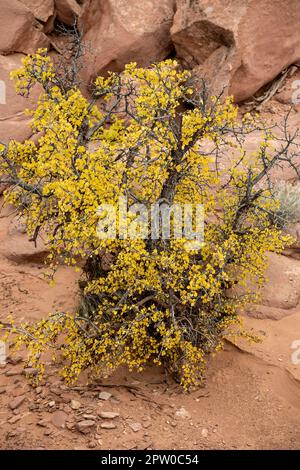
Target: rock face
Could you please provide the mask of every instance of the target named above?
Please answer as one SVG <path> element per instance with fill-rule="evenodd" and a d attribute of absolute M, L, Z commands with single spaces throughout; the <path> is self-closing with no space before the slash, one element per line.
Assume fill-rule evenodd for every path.
<path fill-rule="evenodd" d="M 262 296 L 261 303 L 266 306 L 284 309 L 287 310 L 297 307 L 299 303 L 300 295 L 300 264 L 295 260 L 290 259 L 286 257 L 270 253 L 269 256 L 269 264 L 267 272 L 267 277 L 268 281 L 262 290 Z"/>
<path fill-rule="evenodd" d="M 256 91 L 276 77 L 284 68 L 300 59 L 300 31 L 298 27 L 300 20 L 299 2 L 295 0 L 217 0 L 213 2 L 206 0 L 177 0 L 177 9 L 171 31 L 171 35 L 178 55 L 186 65 L 195 69 L 195 74 L 206 75 L 210 80 L 213 90 L 217 92 L 225 86 L 229 94 L 233 94 L 237 102 L 243 101 L 253 95 Z"/>
<path fill-rule="evenodd" d="M 0 54 L 8 54 L 14 52 L 32 53 L 39 47 L 47 47 L 49 44 L 49 40 L 42 30 L 43 26 L 36 20 L 33 14 L 25 4 L 17 0 L 11 0 L 8 2 L 5 0 L 0 0 L 0 8 L 1 12 L 0 21 Z"/>
<path fill-rule="evenodd" d="M 262 319 L 269 318 L 276 320 L 295 313 L 299 313 L 300 289 L 300 268 L 299 261 L 291 258 L 273 253 L 269 253 L 269 265 L 266 273 L 267 281 L 261 291 L 261 297 L 258 305 L 248 305 L 245 312 L 248 316 Z"/>
<path fill-rule="evenodd" d="M 81 77 L 86 86 L 99 74 L 106 74 L 109 70 L 121 71 L 126 63 L 135 61 L 142 66 L 147 66 L 153 62 L 166 59 L 170 55 L 178 57 L 184 66 L 193 69 L 195 76 L 206 78 L 213 93 L 226 92 L 234 95 L 236 103 L 248 98 L 273 79 L 286 67 L 300 60 L 300 10 L 298 0 L 212 0 L 142 0 L 93 0 L 4 0 L 0 0 L 1 13 L 0 20 L 0 113 L 1 124 L 0 137 L 23 139 L 29 134 L 24 129 L 24 118 L 19 113 L 24 109 L 18 97 L 12 98 L 14 91 L 7 77 L 7 67 L 20 60 L 16 53 L 31 53 L 42 47 L 51 47 L 54 43 L 53 31 L 57 20 L 70 28 L 77 16 L 83 29 L 87 52 Z M 4 93 L 8 94 L 8 101 L 4 102 Z"/>
<path fill-rule="evenodd" d="M 15 91 L 14 83 L 11 81 L 9 76 L 11 71 L 18 69 L 21 65 L 22 54 L 12 54 L 14 55 L 4 56 L 0 55 L 0 140 L 6 142 L 12 138 L 20 140 L 23 140 L 27 138 L 31 135 L 31 131 L 28 126 L 29 120 L 24 114 L 24 109 L 32 107 L 36 101 L 39 91 L 37 88 L 31 93 L 30 98 L 27 99 L 17 95 Z"/>
<path fill-rule="evenodd" d="M 175 0 L 143 0 L 141 9 L 141 0 L 89 0 L 85 5 L 81 20 L 87 31 L 84 38 L 90 50 L 88 63 L 85 72 L 85 80 L 88 81 L 99 73 L 104 74 L 109 70 L 121 71 L 126 63 L 133 61 L 137 61 L 139 65 L 145 66 L 155 61 L 160 61 L 166 58 L 173 50 L 170 34 L 170 30 L 173 20 Z"/>

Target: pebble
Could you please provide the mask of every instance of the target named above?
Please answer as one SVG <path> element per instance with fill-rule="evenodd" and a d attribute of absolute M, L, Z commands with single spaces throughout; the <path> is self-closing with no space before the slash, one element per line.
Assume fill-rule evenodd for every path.
<path fill-rule="evenodd" d="M 115 412 L 104 411 L 100 411 L 99 414 L 99 416 L 103 419 L 114 419 L 120 416 L 119 413 Z"/>
<path fill-rule="evenodd" d="M 13 424 L 20 420 L 21 419 L 21 415 L 16 415 L 12 417 L 7 420 L 9 422 L 7 423 Z"/>
<path fill-rule="evenodd" d="M 120 399 L 119 397 L 112 396 L 111 398 L 111 402 L 114 403 L 119 404 L 121 400 Z"/>
<path fill-rule="evenodd" d="M 17 408 L 21 406 L 21 404 L 25 401 L 26 397 L 23 395 L 24 396 L 19 396 L 17 397 L 9 403 L 9 406 L 11 410 L 17 409 Z"/>
<path fill-rule="evenodd" d="M 55 405 L 55 401 L 53 400 L 54 401 L 50 401 L 48 404 L 49 407 L 54 407 Z"/>
<path fill-rule="evenodd" d="M 116 429 L 117 426 L 115 426 L 117 425 L 111 422 L 109 422 L 101 424 L 100 428 L 101 427 L 103 429 Z"/>
<path fill-rule="evenodd" d="M 30 367 L 23 369 L 22 373 L 23 375 L 36 376 L 38 373 L 38 369 Z"/>
<path fill-rule="evenodd" d="M 67 418 L 67 414 L 62 411 L 56 411 L 52 414 L 51 421 L 52 423 L 55 427 L 60 428 L 65 428 L 65 422 Z"/>
<path fill-rule="evenodd" d="M 23 389 L 25 388 L 19 387 L 17 387 L 10 391 L 10 392 L 12 396 L 17 397 L 21 395 L 25 395 L 23 394 L 27 391 Z"/>
<path fill-rule="evenodd" d="M 133 423 L 130 423 L 129 426 L 134 432 L 137 432 L 141 430 L 142 428 L 142 427 L 141 423 L 137 422 Z"/>
<path fill-rule="evenodd" d="M 61 391 L 61 390 L 56 387 L 50 387 L 50 392 L 58 396 L 60 396 L 62 392 Z"/>
<path fill-rule="evenodd" d="M 109 400 L 112 396 L 112 394 L 108 392 L 104 391 L 102 392 L 100 392 L 98 396 L 100 400 L 104 400 L 105 401 Z"/>
<path fill-rule="evenodd" d="M 207 438 L 208 436 L 208 432 L 207 428 L 203 428 L 201 432 L 202 437 Z"/>
<path fill-rule="evenodd" d="M 97 416 L 92 414 L 83 414 L 83 418 L 87 420 L 92 420 L 96 421 L 97 420 Z"/>
<path fill-rule="evenodd" d="M 93 440 L 88 442 L 87 447 L 92 449 L 93 448 L 97 447 L 97 442 Z"/>
<path fill-rule="evenodd" d="M 80 432 L 85 434 L 89 432 L 93 429 L 95 425 L 95 421 L 91 420 L 82 420 L 76 424 L 76 427 Z"/>
<path fill-rule="evenodd" d="M 73 410 L 77 410 L 81 408 L 81 406 L 82 406 L 80 402 L 75 400 L 71 400 L 71 401 L 70 405 Z"/>
<path fill-rule="evenodd" d="M 142 420 L 144 421 L 148 421 L 152 418 L 150 416 L 146 416 L 146 415 L 142 417 Z"/>
<path fill-rule="evenodd" d="M 86 414 L 93 414 L 94 409 L 90 408 L 86 408 L 85 411 Z"/>
<path fill-rule="evenodd" d="M 19 364 L 23 360 L 22 356 L 8 356 L 7 361 L 9 363 L 13 365 L 15 365 Z"/>
<path fill-rule="evenodd" d="M 5 375 L 9 377 L 14 376 L 16 376 L 22 374 L 22 369 L 10 369 L 5 372 Z"/>
<path fill-rule="evenodd" d="M 185 418 L 191 418 L 191 416 L 189 412 L 183 407 L 182 407 L 176 411 L 175 414 L 176 417 Z"/>
<path fill-rule="evenodd" d="M 69 430 L 73 430 L 75 426 L 75 424 L 74 423 L 66 422 L 66 428 Z"/>
<path fill-rule="evenodd" d="M 35 411 L 39 409 L 39 407 L 37 403 L 31 403 L 29 406 L 29 410 L 31 411 Z"/>
<path fill-rule="evenodd" d="M 143 427 L 146 429 L 150 427 L 151 425 L 151 421 L 148 421 L 143 423 Z"/>
<path fill-rule="evenodd" d="M 48 421 L 46 420 L 41 420 L 37 422 L 37 425 L 41 427 L 46 427 L 48 423 Z"/>

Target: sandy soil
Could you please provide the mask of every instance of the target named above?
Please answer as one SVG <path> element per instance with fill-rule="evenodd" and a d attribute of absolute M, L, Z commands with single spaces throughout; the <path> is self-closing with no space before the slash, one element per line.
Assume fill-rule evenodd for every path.
<path fill-rule="evenodd" d="M 23 373 L 25 354 L 10 356 L 8 363 L 0 368 L 0 449 L 9 449 L 237 449 L 300 449 L 300 365 L 292 364 L 292 343 L 300 338 L 300 309 L 299 296 L 293 294 L 294 283 L 299 281 L 300 260 L 291 260 L 292 271 L 286 275 L 294 277 L 286 291 L 290 296 L 286 308 L 272 306 L 271 298 L 277 298 L 279 289 L 285 293 L 284 280 L 281 267 L 286 264 L 286 257 L 278 257 L 272 273 L 272 284 L 266 289 L 271 306 L 264 305 L 257 314 L 245 318 L 246 326 L 261 335 L 262 343 L 252 345 L 240 341 L 238 345 L 227 344 L 225 350 L 210 360 L 206 386 L 188 394 L 183 393 L 160 369 L 150 368 L 142 374 L 129 373 L 125 370 L 120 370 L 107 380 L 88 385 L 87 377 L 83 376 L 75 387 L 69 388 L 58 378 L 56 366 L 49 365 L 46 378 L 38 389 L 31 388 Z M 43 278 L 43 262 L 45 254 L 41 245 L 35 248 L 27 241 L 21 225 L 10 212 L 10 207 L 1 212 L 0 227 L 0 320 L 4 320 L 10 312 L 20 321 L 37 319 L 56 309 L 72 310 L 77 300 L 77 275 L 68 268 L 59 268 L 55 286 L 51 289 Z M 96 422 L 84 434 L 78 430 L 78 423 L 84 419 Z M 105 419 L 100 416 L 104 410 L 119 414 L 115 418 Z M 105 400 L 101 399 L 100 392 L 109 392 Z"/>

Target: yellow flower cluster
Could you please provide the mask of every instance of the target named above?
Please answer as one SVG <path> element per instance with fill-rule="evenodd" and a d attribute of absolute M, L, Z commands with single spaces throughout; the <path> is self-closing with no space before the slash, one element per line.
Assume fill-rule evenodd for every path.
<path fill-rule="evenodd" d="M 38 141 L 10 142 L 7 149 L 0 147 L 0 173 L 15 177 L 15 185 L 6 193 L 7 200 L 18 206 L 25 219 L 29 236 L 42 230 L 50 251 L 48 262 L 52 268 L 62 262 L 84 269 L 86 277 L 81 306 L 75 314 L 57 313 L 33 325 L 27 324 L 12 330 L 17 334 L 16 345 L 26 344 L 29 351 L 29 362 L 43 373 L 42 356 L 49 349 L 63 357 L 65 362 L 62 372 L 67 381 L 74 381 L 83 369 L 89 368 L 95 373 L 104 373 L 122 364 L 141 370 L 149 363 L 163 364 L 176 375 L 186 389 L 202 381 L 207 353 L 219 350 L 231 327 L 239 325 L 239 311 L 252 295 L 247 286 L 250 278 L 256 285 L 262 283 L 267 250 L 280 251 L 288 241 L 269 221 L 268 214 L 274 203 L 264 191 L 239 219 L 238 209 L 250 177 L 253 182 L 263 167 L 261 155 L 271 150 L 269 143 L 272 136 L 267 136 L 256 154 L 249 159 L 245 152 L 237 153 L 234 128 L 237 124 L 237 109 L 229 98 L 222 103 L 213 98 L 211 107 L 196 107 L 182 112 L 184 101 L 192 102 L 194 93 L 189 84 L 190 72 L 180 71 L 176 62 L 169 60 L 145 69 L 129 64 L 122 75 L 113 74 L 95 79 L 95 94 L 101 102 L 100 108 L 87 100 L 77 87 L 65 92 L 55 80 L 55 69 L 44 49 L 24 59 L 22 68 L 13 74 L 18 92 L 25 96 L 37 82 L 44 90 L 35 110 L 31 112 L 33 132 L 38 136 Z M 188 250 L 185 238 L 168 241 L 134 239 L 101 239 L 97 237 L 98 207 L 102 204 L 116 205 L 120 197 L 125 195 L 130 203 L 141 202 L 150 208 L 165 192 L 172 175 L 172 203 L 203 203 L 206 211 L 205 244 L 198 250 Z M 223 145 L 232 159 L 232 165 L 216 167 L 216 149 Z M 243 124 L 248 131 L 255 124 L 248 118 Z M 237 283 L 244 288 L 243 295 L 236 291 Z M 231 137 L 226 140 L 224 129 L 231 130 Z M 108 267 L 103 266 L 104 257 L 109 257 Z"/>

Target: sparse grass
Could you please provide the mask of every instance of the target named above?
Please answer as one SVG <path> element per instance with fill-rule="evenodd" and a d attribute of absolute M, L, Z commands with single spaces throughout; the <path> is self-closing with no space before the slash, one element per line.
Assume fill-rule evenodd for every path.
<path fill-rule="evenodd" d="M 281 228 L 286 228 L 292 224 L 300 221 L 300 183 L 294 184 L 285 181 L 281 181 L 276 184 L 274 191 L 274 195 L 279 204 L 278 209 L 275 213 L 275 221 L 277 225 Z"/>

